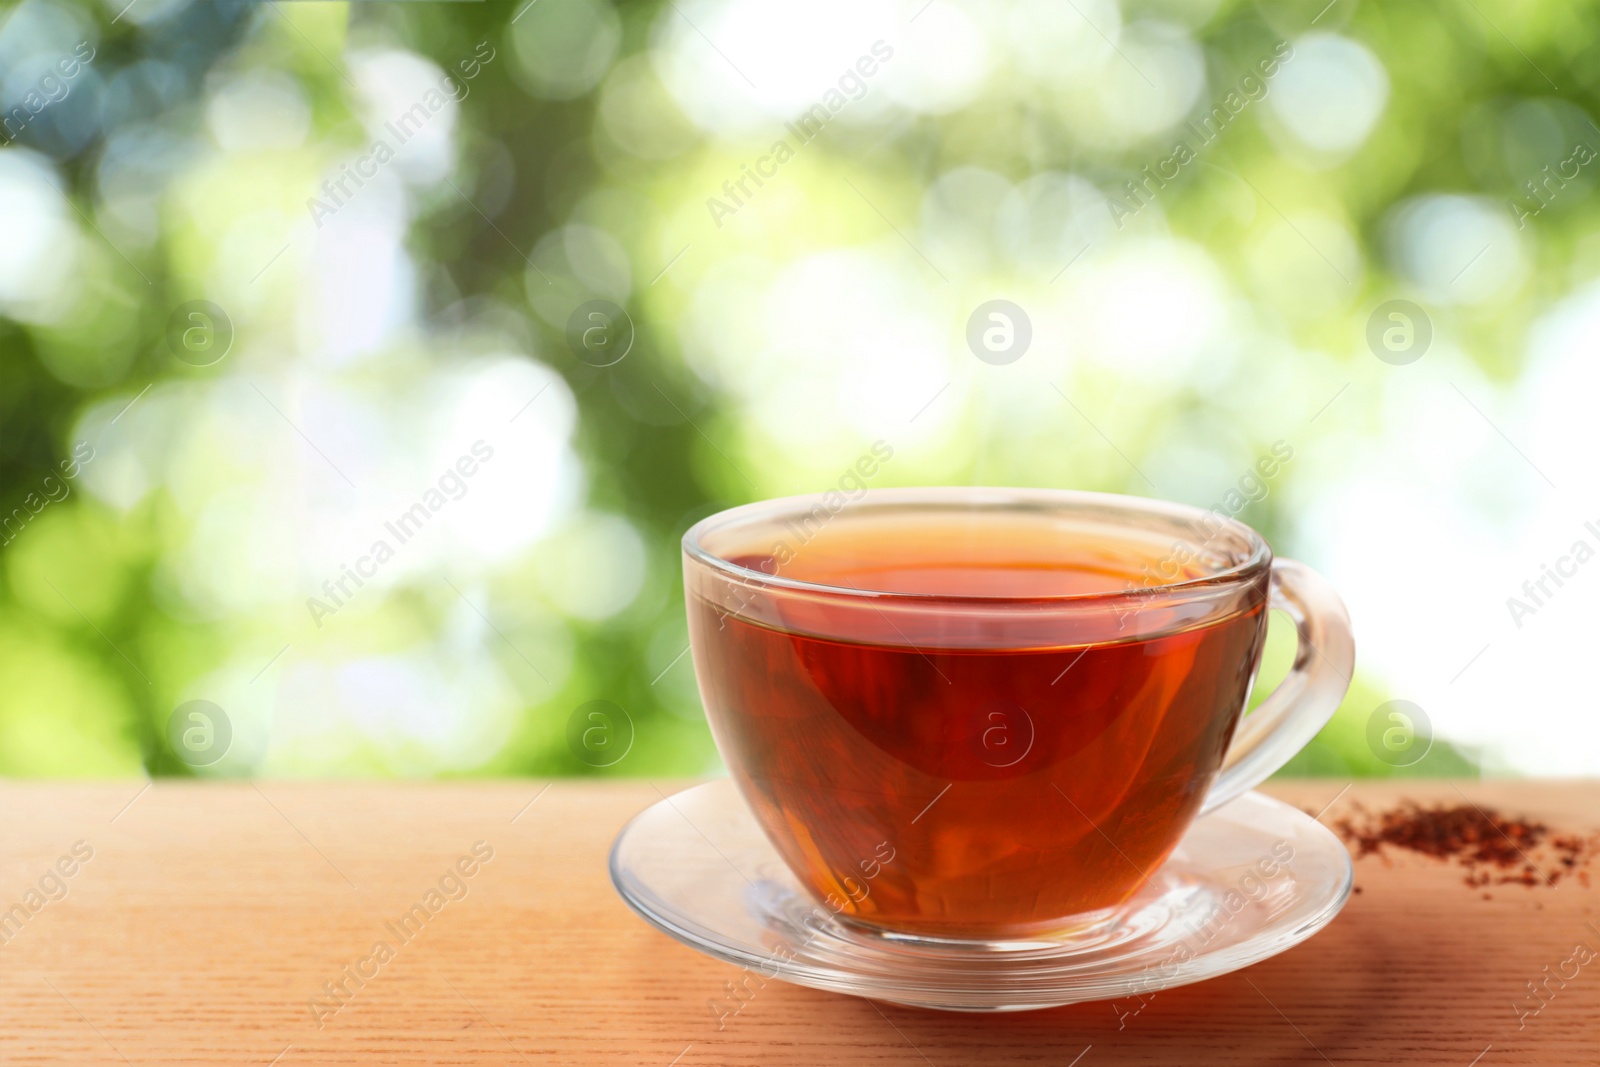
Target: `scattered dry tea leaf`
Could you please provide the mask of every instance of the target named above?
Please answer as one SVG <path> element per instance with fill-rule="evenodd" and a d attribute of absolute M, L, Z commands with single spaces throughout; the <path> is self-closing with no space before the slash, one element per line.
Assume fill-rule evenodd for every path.
<path fill-rule="evenodd" d="M 1554 885 L 1566 874 L 1576 874 L 1581 884 L 1589 885 L 1588 865 L 1600 847 L 1600 839 L 1568 833 L 1554 833 L 1542 822 L 1505 816 L 1496 810 L 1470 805 L 1424 807 L 1414 801 L 1402 801 L 1396 808 L 1374 813 L 1355 803 L 1352 814 L 1330 824 L 1346 842 L 1357 847 L 1356 859 L 1373 854 L 1384 857 L 1386 848 L 1404 849 L 1448 862 L 1454 860 L 1466 868 L 1465 883 L 1475 889 L 1491 884 Z"/>

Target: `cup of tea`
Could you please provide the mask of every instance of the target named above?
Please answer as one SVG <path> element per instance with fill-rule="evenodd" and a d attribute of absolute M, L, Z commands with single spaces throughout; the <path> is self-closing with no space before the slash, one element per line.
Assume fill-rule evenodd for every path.
<path fill-rule="evenodd" d="M 1331 716 L 1348 686 L 1354 655 L 1348 616 L 1329 583 L 1300 563 L 1275 559 L 1261 535 L 1222 512 L 1133 497 L 1039 489 L 934 488 L 874 490 L 788 498 L 733 508 L 697 523 L 683 538 L 687 611 L 695 671 L 716 744 L 751 813 L 803 886 L 856 928 L 897 936 L 976 942 L 1014 942 L 1107 921 L 1164 861 L 1194 818 L 1252 789 L 1307 743 Z M 1245 716 L 1272 608 L 1284 611 L 1297 627 L 1298 651 L 1288 676 L 1265 701 Z"/>

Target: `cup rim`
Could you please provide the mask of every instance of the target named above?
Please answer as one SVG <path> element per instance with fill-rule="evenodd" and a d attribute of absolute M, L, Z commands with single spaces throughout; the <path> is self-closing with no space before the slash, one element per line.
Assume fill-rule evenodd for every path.
<path fill-rule="evenodd" d="M 702 541 L 710 533 L 731 524 L 821 503 L 829 493 L 821 492 L 774 498 L 724 509 L 696 522 L 683 535 L 681 543 L 684 556 L 730 578 L 776 590 L 879 602 L 928 603 L 948 602 L 975 605 L 1079 604 L 1222 588 L 1248 581 L 1272 566 L 1273 552 L 1263 536 L 1253 528 L 1222 512 L 1154 498 L 1087 491 L 1024 487 L 955 487 L 901 487 L 868 489 L 845 506 L 849 508 L 871 501 L 896 505 L 934 505 L 951 502 L 984 504 L 991 506 L 1042 504 L 1063 508 L 1101 507 L 1137 511 L 1170 519 L 1219 522 L 1245 539 L 1250 549 L 1246 558 L 1208 575 L 1120 590 L 1020 597 L 946 592 L 927 593 L 879 590 L 794 579 L 733 563 L 706 548 Z"/>

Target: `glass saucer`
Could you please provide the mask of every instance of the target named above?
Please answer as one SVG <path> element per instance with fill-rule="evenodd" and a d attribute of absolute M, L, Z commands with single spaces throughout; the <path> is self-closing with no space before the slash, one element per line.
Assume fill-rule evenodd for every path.
<path fill-rule="evenodd" d="M 925 1008 L 968 1011 L 1006 1011 L 1045 1008 L 1083 1001 L 1137 996 L 1222 975 L 1275 955 L 1308 938 L 1332 920 L 1349 896 L 1353 873 L 1349 855 L 1335 835 L 1297 807 L 1251 792 L 1196 820 L 1171 855 L 1136 895 L 1100 920 L 1071 934 L 996 945 L 887 936 L 841 922 L 803 889 L 774 851 L 728 779 L 685 790 L 637 815 L 618 835 L 610 855 L 611 880 L 625 901 L 647 921 L 686 945 L 770 979 Z"/>

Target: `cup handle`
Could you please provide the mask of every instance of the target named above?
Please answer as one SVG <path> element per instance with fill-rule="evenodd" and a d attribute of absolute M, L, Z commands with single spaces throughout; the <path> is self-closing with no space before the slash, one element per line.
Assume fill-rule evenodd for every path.
<path fill-rule="evenodd" d="M 1331 585 L 1311 568 L 1292 560 L 1277 559 L 1272 565 L 1269 607 L 1284 610 L 1295 624 L 1299 644 L 1292 668 L 1273 693 L 1254 710 L 1240 720 L 1222 766 L 1200 811 L 1206 813 L 1249 791 L 1281 767 L 1319 732 L 1340 704 L 1350 684 L 1354 663 L 1354 643 L 1347 611 Z"/>

